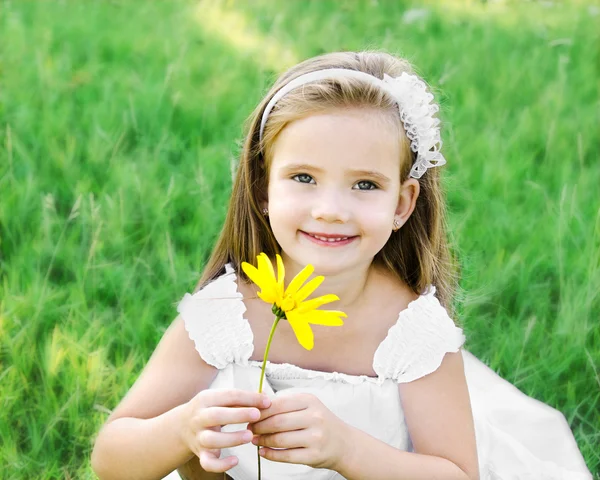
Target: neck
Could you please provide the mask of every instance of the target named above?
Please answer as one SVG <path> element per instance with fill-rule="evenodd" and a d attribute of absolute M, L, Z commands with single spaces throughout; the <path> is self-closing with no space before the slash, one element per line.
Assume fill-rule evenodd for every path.
<path fill-rule="evenodd" d="M 314 298 L 328 294 L 334 294 L 338 296 L 340 300 L 325 305 L 321 308 L 325 310 L 340 310 L 346 313 L 361 306 L 364 302 L 366 292 L 371 279 L 375 273 L 375 267 L 371 262 L 358 266 L 350 270 L 335 272 L 322 271 L 316 266 L 312 278 L 316 276 L 322 275 L 326 278 L 319 287 L 309 298 Z M 305 265 L 298 264 L 284 254 L 282 257 L 286 273 L 286 287 L 294 276 L 298 274 Z"/>

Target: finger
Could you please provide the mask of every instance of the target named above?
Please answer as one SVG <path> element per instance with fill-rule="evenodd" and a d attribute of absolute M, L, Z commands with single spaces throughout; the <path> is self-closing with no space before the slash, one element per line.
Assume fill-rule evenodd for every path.
<path fill-rule="evenodd" d="M 224 472 L 237 465 L 238 461 L 237 457 L 233 456 L 229 456 L 222 459 L 220 459 L 212 453 L 206 451 L 202 451 L 199 458 L 201 467 L 207 472 L 214 472 L 219 473 Z"/>
<path fill-rule="evenodd" d="M 263 434 L 268 434 L 286 431 L 300 430 L 308 427 L 308 419 L 305 411 L 296 411 L 283 414 L 277 414 L 248 426 L 253 433 L 258 435 Z"/>
<path fill-rule="evenodd" d="M 201 410 L 197 417 L 202 425 L 206 427 L 211 427 L 232 424 L 236 424 L 254 422 L 260 419 L 260 410 L 257 408 L 245 408 L 241 407 L 237 408 L 233 407 L 209 407 Z"/>
<path fill-rule="evenodd" d="M 306 396 L 302 395 L 287 395 L 274 398 L 270 407 L 261 410 L 261 421 L 278 414 L 296 411 L 306 410 L 309 406 Z"/>
<path fill-rule="evenodd" d="M 221 406 L 236 407 L 248 407 L 265 408 L 271 405 L 271 400 L 266 394 L 235 389 L 211 389 L 200 392 L 201 404 L 204 407 Z"/>
<path fill-rule="evenodd" d="M 297 431 L 282 432 L 271 434 L 255 436 L 251 442 L 255 445 L 273 448 L 283 448 L 287 449 L 292 448 L 301 448 L 310 446 L 308 430 L 295 430 Z"/>
<path fill-rule="evenodd" d="M 203 448 L 210 449 L 219 449 L 232 447 L 242 445 L 248 443 L 252 440 L 253 434 L 249 430 L 245 430 L 237 432 L 216 432 L 212 430 L 204 430 L 198 434 L 198 441 Z"/>
<path fill-rule="evenodd" d="M 299 448 L 275 450 L 268 448 L 260 448 L 259 451 L 260 456 L 269 460 L 284 463 L 292 463 L 309 465 L 310 461 L 309 456 L 305 452 L 309 449 L 303 448 Z"/>

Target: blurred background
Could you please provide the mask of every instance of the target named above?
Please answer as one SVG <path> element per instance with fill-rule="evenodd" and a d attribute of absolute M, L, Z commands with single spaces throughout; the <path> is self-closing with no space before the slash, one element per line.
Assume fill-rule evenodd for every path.
<path fill-rule="evenodd" d="M 592 2 L 426 1 L 174 1 L 0 1 L 0 470 L 2 479 L 49 478 L 94 478 L 88 461 L 96 432 L 137 377 L 167 326 L 176 316 L 175 304 L 195 286 L 224 218 L 245 121 L 280 71 L 308 57 L 335 50 L 380 49 L 406 57 L 432 86 L 440 103 L 452 242 L 463 270 L 457 306 L 467 338 L 466 348 L 525 393 L 564 412 L 591 472 L 600 471 L 600 83 L 600 4 Z"/>

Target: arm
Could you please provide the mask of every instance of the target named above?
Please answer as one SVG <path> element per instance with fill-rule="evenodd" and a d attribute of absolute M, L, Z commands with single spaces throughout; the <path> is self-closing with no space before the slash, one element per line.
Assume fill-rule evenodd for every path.
<path fill-rule="evenodd" d="M 154 418 L 146 419 L 127 417 L 115 419 L 103 427 L 96 441 L 92 455 L 92 468 L 101 480 L 120 479 L 160 479 L 183 464 L 187 463 L 194 455 L 183 441 L 180 434 L 181 430 L 182 406 L 178 406 Z"/>
<path fill-rule="evenodd" d="M 479 480 L 479 472 L 474 428 L 469 396 L 464 373 L 462 354 L 458 352 L 446 354 L 439 368 L 430 374 L 408 383 L 398 385 L 407 424 L 414 448 L 414 453 L 398 450 L 353 427 L 349 429 L 347 453 L 335 469 L 349 480 L 368 478 L 374 480 L 426 480 L 434 479 Z"/>
<path fill-rule="evenodd" d="M 181 421 L 184 416 L 186 403 L 198 392 L 207 388 L 217 374 L 217 369 L 205 363 L 197 352 L 184 327 L 182 318 L 178 317 L 165 333 L 144 370 L 127 395 L 110 416 L 96 438 L 91 460 L 93 469 L 101 479 L 142 479 L 161 478 L 187 461 L 194 455 L 182 440 L 180 433 L 182 429 Z"/>

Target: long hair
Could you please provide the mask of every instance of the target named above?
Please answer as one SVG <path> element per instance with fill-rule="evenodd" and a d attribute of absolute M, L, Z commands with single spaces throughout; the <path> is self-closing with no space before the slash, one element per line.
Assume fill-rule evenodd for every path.
<path fill-rule="evenodd" d="M 200 289 L 224 272 L 224 265 L 230 262 L 244 282 L 250 281 L 239 267 L 242 261 L 254 262 L 259 252 L 264 252 L 272 258 L 281 250 L 266 219 L 261 212 L 260 204 L 266 197 L 273 144 L 278 135 L 289 122 L 317 113 L 346 108 L 362 108 L 377 109 L 394 120 L 401 131 L 401 152 L 400 167 L 401 183 L 407 179 L 416 154 L 411 151 L 409 141 L 404 131 L 395 100 L 377 87 L 359 80 L 345 78 L 320 80 L 292 90 L 278 101 L 268 118 L 261 143 L 259 136 L 260 123 L 264 109 L 274 94 L 283 86 L 296 77 L 313 71 L 330 68 L 345 68 L 364 72 L 381 79 L 385 73 L 394 78 L 405 72 L 415 74 L 410 64 L 405 60 L 383 52 L 364 51 L 359 53 L 349 52 L 330 53 L 312 58 L 300 63 L 281 75 L 248 119 L 245 128 L 245 138 L 224 225 L 195 290 Z M 451 316 L 454 316 L 454 297 L 458 284 L 458 265 L 451 252 L 447 235 L 445 196 L 440 180 L 439 168 L 431 168 L 419 179 L 420 191 L 414 211 L 399 231 L 393 234 L 374 258 L 375 263 L 384 267 L 404 282 L 417 294 L 422 294 L 429 284 L 436 286 L 436 296 Z"/>

